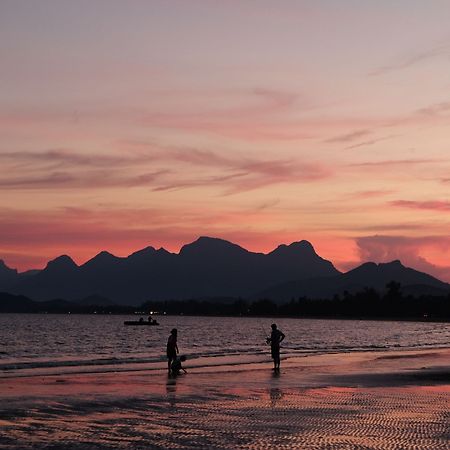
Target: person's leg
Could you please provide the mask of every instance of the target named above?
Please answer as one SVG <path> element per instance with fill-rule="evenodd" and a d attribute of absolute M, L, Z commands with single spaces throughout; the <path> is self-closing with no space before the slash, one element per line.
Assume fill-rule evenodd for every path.
<path fill-rule="evenodd" d="M 280 354 L 278 351 L 274 360 L 275 366 L 275 370 L 279 370 L 280 368 Z"/>

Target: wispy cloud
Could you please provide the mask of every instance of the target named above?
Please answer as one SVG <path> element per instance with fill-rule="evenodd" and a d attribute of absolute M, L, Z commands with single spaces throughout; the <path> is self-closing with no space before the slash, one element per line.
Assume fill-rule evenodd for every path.
<path fill-rule="evenodd" d="M 94 188 L 127 187 L 153 185 L 160 178 L 167 175 L 170 171 L 163 168 L 151 168 L 155 158 L 148 154 L 104 154 L 96 152 L 80 152 L 68 149 L 48 149 L 50 150 L 34 151 L 0 152 L 0 161 L 5 169 L 0 180 L 0 187 L 7 189 L 17 189 L 80 188 Z"/>
<path fill-rule="evenodd" d="M 355 141 L 365 137 L 371 134 L 372 132 L 371 130 L 367 129 L 363 129 L 361 130 L 357 130 L 352 132 L 339 135 L 326 140 L 325 142 L 330 143 L 346 143 Z"/>
<path fill-rule="evenodd" d="M 163 191 L 204 186 L 216 186 L 228 194 L 242 192 L 281 183 L 299 183 L 316 181 L 332 176 L 331 169 L 319 163 L 300 161 L 293 159 L 275 159 L 235 154 L 234 155 L 187 147 L 158 147 L 152 144 L 146 145 L 139 143 L 134 148 L 130 143 L 126 153 L 122 155 L 85 154 L 80 152 L 61 150 L 53 150 L 34 152 L 2 153 L 0 157 L 5 163 L 5 175 L 0 181 L 0 187 L 11 189 L 82 188 L 139 187 L 147 187 L 155 191 Z M 21 170 L 11 170 L 18 165 Z"/>
<path fill-rule="evenodd" d="M 434 229 L 435 227 L 437 231 L 442 231 L 442 226 L 433 227 L 428 224 L 423 223 L 423 221 L 409 221 L 407 222 L 401 221 L 397 222 L 385 223 L 377 223 L 357 224 L 351 228 L 353 231 L 374 233 L 399 232 L 412 231 L 418 233 L 423 233 Z"/>
<path fill-rule="evenodd" d="M 38 163 L 50 164 L 62 166 L 73 166 L 106 167 L 121 165 L 128 165 L 139 164 L 150 159 L 141 155 L 137 156 L 121 156 L 117 155 L 93 153 L 94 152 L 86 153 L 78 152 L 68 149 L 48 149 L 40 151 L 12 151 L 0 152 L 0 160 L 11 161 L 26 163 L 30 165 L 34 165 Z"/>
<path fill-rule="evenodd" d="M 354 192 L 355 193 L 350 194 L 350 197 L 354 199 L 368 199 L 384 197 L 385 196 L 390 195 L 396 191 L 392 190 L 385 190 L 382 189 L 378 190 L 370 190 Z"/>
<path fill-rule="evenodd" d="M 396 71 L 409 68 L 435 58 L 445 56 L 450 54 L 450 43 L 444 43 L 424 51 L 415 53 L 409 56 L 401 58 L 396 62 L 378 68 L 369 73 L 369 76 L 378 76 L 387 74 Z"/>
<path fill-rule="evenodd" d="M 201 94 L 202 97 L 210 97 L 209 106 L 202 108 L 185 108 L 181 111 L 176 112 L 172 110 L 162 111 L 142 111 L 138 122 L 148 127 L 166 128 L 192 132 L 199 132 L 253 141 L 264 140 L 286 140 L 311 139 L 311 132 L 299 123 L 291 118 L 290 114 L 294 111 L 311 109 L 311 107 L 298 93 L 262 88 L 229 91 L 210 93 L 206 92 Z M 216 105 L 228 105 L 223 108 Z M 214 98 L 220 99 L 214 103 Z"/>
<path fill-rule="evenodd" d="M 389 136 L 385 136 L 377 138 L 370 139 L 354 144 L 344 147 L 344 150 L 348 150 L 357 148 L 370 146 L 375 144 L 379 142 L 381 142 L 392 139 L 396 137 L 398 137 L 398 135 L 387 135 Z"/>
<path fill-rule="evenodd" d="M 433 104 L 428 106 L 424 108 L 422 108 L 416 111 L 416 114 L 434 117 L 441 115 L 445 115 L 449 113 L 450 113 L 450 102 L 441 102 L 439 103 Z"/>
<path fill-rule="evenodd" d="M 450 212 L 450 202 L 446 201 L 419 201 L 399 200 L 395 200 L 388 203 L 392 206 L 406 208 L 424 210 L 428 210 L 444 212 Z"/>
<path fill-rule="evenodd" d="M 417 165 L 438 163 L 443 161 L 439 159 L 425 158 L 419 159 L 404 159 L 392 160 L 370 161 L 350 164 L 351 167 L 370 168 L 383 168 L 381 169 L 390 168 L 395 168 L 408 167 Z"/>
<path fill-rule="evenodd" d="M 298 161 L 293 159 L 258 159 L 245 156 L 223 157 L 211 152 L 190 151 L 186 153 L 173 152 L 166 157 L 196 165 L 201 165 L 225 171 L 226 175 L 202 177 L 198 177 L 194 179 L 172 180 L 165 184 L 155 187 L 155 190 L 166 190 L 217 184 L 227 184 L 226 193 L 231 194 L 242 192 L 281 183 L 300 183 L 317 181 L 334 175 L 330 168 L 318 163 Z"/>

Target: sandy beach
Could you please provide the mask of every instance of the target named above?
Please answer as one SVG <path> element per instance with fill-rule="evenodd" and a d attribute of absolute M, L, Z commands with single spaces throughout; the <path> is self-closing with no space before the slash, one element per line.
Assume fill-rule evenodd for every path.
<path fill-rule="evenodd" d="M 163 370 L 145 370 L 118 372 L 1 378 L 0 383 L 0 449 L 15 449 L 210 448 L 224 449 L 245 448 L 359 449 L 450 449 L 450 349 L 414 351 L 360 352 L 341 354 L 312 355 L 283 360 L 281 374 L 273 374 L 270 363 L 208 367 L 187 367 L 189 374 L 170 379 Z"/>

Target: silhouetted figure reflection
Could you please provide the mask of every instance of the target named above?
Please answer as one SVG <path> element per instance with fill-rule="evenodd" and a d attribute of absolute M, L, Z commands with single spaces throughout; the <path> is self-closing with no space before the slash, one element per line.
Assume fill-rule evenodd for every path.
<path fill-rule="evenodd" d="M 170 406 L 174 407 L 176 404 L 176 391 L 177 387 L 176 383 L 176 379 L 169 374 L 166 385 L 166 391 L 167 399 L 170 405 Z"/>
<path fill-rule="evenodd" d="M 274 362 L 274 366 L 273 370 L 277 373 L 280 369 L 280 343 L 284 340 L 285 336 L 283 332 L 278 329 L 275 323 L 271 325 L 272 330 L 270 338 L 267 338 L 267 343 L 271 345 L 271 355 Z"/>
<path fill-rule="evenodd" d="M 177 329 L 175 328 L 171 330 L 171 333 L 168 339 L 167 346 L 168 371 L 169 375 L 171 372 L 171 365 L 173 361 L 177 357 L 177 353 L 179 352 L 177 344 Z"/>
<path fill-rule="evenodd" d="M 282 399 L 284 395 L 281 389 L 277 388 L 273 388 L 271 389 L 270 390 L 270 394 L 271 406 L 274 407 L 275 407 L 278 400 Z"/>

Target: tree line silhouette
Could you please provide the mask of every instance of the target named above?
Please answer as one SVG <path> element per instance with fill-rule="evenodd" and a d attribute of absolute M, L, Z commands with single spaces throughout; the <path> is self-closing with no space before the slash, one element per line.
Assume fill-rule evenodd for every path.
<path fill-rule="evenodd" d="M 386 285 L 386 292 L 382 294 L 372 288 L 366 288 L 355 293 L 346 292 L 342 295 L 336 295 L 331 299 L 312 299 L 304 297 L 294 298 L 286 303 L 279 304 L 267 299 L 260 299 L 250 302 L 243 299 L 224 301 L 194 299 L 182 301 L 147 302 L 142 305 L 143 310 L 149 309 L 157 311 L 163 311 L 169 314 L 204 315 L 259 316 L 313 317 L 326 318 L 394 318 L 440 320 L 450 320 L 450 294 L 443 296 L 424 295 L 417 297 L 402 294 L 400 283 L 392 281 Z"/>
<path fill-rule="evenodd" d="M 341 295 L 336 295 L 331 299 L 312 299 L 304 297 L 294 298 L 285 303 L 277 303 L 267 299 L 248 300 L 240 298 L 220 298 L 158 301 L 148 301 L 137 307 L 117 304 L 101 305 L 91 304 L 87 305 L 61 300 L 38 302 L 25 297 L 0 292 L 0 312 L 35 313 L 119 314 L 134 314 L 138 312 L 146 314 L 150 311 L 172 315 L 250 316 L 340 318 L 383 318 L 450 321 L 450 293 L 442 296 L 430 295 L 413 296 L 403 294 L 400 283 L 391 280 L 383 294 L 372 288 L 366 288 L 355 293 L 345 292 Z"/>

